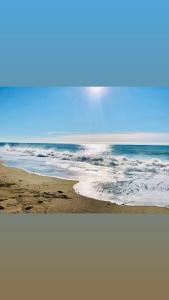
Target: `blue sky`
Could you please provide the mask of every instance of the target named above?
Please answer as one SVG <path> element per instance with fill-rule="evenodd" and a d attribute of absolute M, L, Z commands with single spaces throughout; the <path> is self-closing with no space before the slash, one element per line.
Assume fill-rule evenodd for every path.
<path fill-rule="evenodd" d="M 84 87 L 73 88 L 75 87 L 59 88 L 50 87 L 48 88 L 0 88 L 0 141 L 27 141 L 28 139 L 34 141 L 48 141 L 57 142 L 64 136 L 66 142 L 66 137 L 79 136 L 86 138 L 90 135 L 100 137 L 101 140 L 105 134 L 111 139 L 114 135 L 119 135 L 130 134 L 139 138 L 140 132 L 144 135 L 153 134 L 153 142 L 169 142 L 168 138 L 169 128 L 169 88 L 132 88 L 113 87 L 105 88 L 103 92 L 97 94 L 94 91 Z M 159 136 L 163 134 L 163 139 L 159 140 Z"/>

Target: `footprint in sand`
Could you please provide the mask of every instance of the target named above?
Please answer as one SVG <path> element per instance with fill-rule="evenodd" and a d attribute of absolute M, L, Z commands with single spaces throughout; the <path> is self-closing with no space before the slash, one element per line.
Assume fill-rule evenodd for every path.
<path fill-rule="evenodd" d="M 29 206 L 24 209 L 27 211 L 28 211 L 32 209 L 33 207 L 34 206 Z"/>
<path fill-rule="evenodd" d="M 63 194 L 63 191 L 60 191 L 59 189 L 58 193 Z"/>

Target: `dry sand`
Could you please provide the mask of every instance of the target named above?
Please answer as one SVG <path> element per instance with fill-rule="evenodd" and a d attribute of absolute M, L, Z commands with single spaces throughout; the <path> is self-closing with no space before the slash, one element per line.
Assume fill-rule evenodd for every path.
<path fill-rule="evenodd" d="M 19 169 L 7 167 L 0 163 L 0 213 L 168 213 L 169 209 L 167 208 L 150 207 L 140 206 L 127 206 L 121 205 L 121 206 L 108 202 L 96 200 L 78 195 L 73 190 L 74 181 L 71 181 L 31 174 Z"/>

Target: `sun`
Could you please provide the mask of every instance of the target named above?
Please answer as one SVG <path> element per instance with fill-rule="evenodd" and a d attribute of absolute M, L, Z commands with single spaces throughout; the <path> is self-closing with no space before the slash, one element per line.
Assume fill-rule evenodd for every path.
<path fill-rule="evenodd" d="M 94 86 L 92 87 L 88 87 L 86 88 L 87 90 L 88 95 L 92 98 L 95 99 L 101 98 L 106 94 L 107 90 L 107 89 L 106 87 Z"/>
<path fill-rule="evenodd" d="M 95 95 L 99 95 L 103 93 L 105 89 L 104 87 L 100 87 L 96 86 L 97 87 L 90 87 L 88 88 L 90 93 Z"/>

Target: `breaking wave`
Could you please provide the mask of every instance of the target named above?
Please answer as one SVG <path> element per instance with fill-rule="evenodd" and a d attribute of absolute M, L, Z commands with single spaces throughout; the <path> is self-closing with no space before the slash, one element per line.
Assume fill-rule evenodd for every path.
<path fill-rule="evenodd" d="M 169 147 L 165 146 L 126 146 L 98 145 L 64 145 L 30 144 L 0 144 L 0 158 L 4 160 L 8 165 L 25 169 L 29 171 L 44 175 L 60 177 L 79 181 L 74 187 L 77 193 L 100 200 L 104 200 L 119 204 L 132 205 L 151 205 L 165 207 L 169 207 Z"/>

